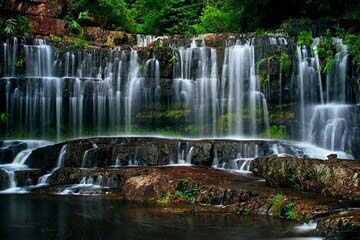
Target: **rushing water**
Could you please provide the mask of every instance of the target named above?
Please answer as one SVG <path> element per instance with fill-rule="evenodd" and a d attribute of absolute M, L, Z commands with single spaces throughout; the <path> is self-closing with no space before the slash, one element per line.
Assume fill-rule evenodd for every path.
<path fill-rule="evenodd" d="M 261 217 L 256 218 L 250 217 L 246 218 L 230 215 L 220 215 L 169 213 L 154 209 L 126 206 L 118 202 L 99 198 L 63 197 L 39 197 L 28 195 L 1 195 L 0 200 L 0 238 L 4 240 L 9 239 L 129 239 L 206 239 L 235 239 L 239 240 L 258 239 L 306 239 L 310 240 L 321 239 L 311 231 L 299 231 L 293 224 Z"/>
<path fill-rule="evenodd" d="M 299 74 L 298 79 L 300 106 L 300 135 L 303 141 L 310 142 L 327 149 L 335 151 L 348 151 L 351 147 L 351 132 L 354 125 L 352 114 L 354 113 L 354 106 L 347 103 L 346 95 L 348 52 L 347 46 L 343 44 L 341 39 L 334 38 L 333 41 L 337 49 L 337 52 L 333 69 L 329 70 L 326 75 L 326 81 L 322 80 L 320 61 L 317 52 L 319 39 L 315 40 L 311 49 L 304 46 L 298 46 L 298 70 Z M 322 85 L 325 81 L 325 86 Z"/>
<path fill-rule="evenodd" d="M 279 87 L 278 99 L 274 100 L 274 90 L 270 83 L 270 75 L 267 83 L 261 78 L 258 67 L 259 60 L 265 53 L 258 48 L 288 47 L 287 39 L 276 36 L 267 38 L 268 45 L 255 39 L 235 39 L 224 41 L 224 50 L 208 47 L 202 37 L 179 45 L 171 45 L 172 76 L 163 77 L 163 70 L 170 66 L 162 65 L 161 57 L 152 54 L 145 59 L 143 50 L 153 44 L 160 44 L 163 39 L 138 34 L 138 46 L 131 49 L 94 49 L 62 53 L 45 40 L 37 39 L 31 42 L 14 39 L 5 42 L 1 51 L 4 64 L 1 81 L 4 90 L 5 110 L 9 115 L 4 136 L 11 136 L 18 133 L 30 137 L 38 137 L 58 140 L 81 136 L 131 134 L 138 132 L 159 132 L 163 130 L 194 137 L 215 137 L 258 138 L 271 137 L 271 130 L 286 126 L 286 131 L 291 139 L 304 141 L 333 151 L 351 153 L 353 149 L 354 130 L 357 126 L 357 106 L 348 100 L 348 49 L 339 38 L 333 40 L 337 50 L 334 67 L 328 74 L 321 74 L 320 60 L 317 51 L 319 40 L 317 38 L 312 47 L 297 46 L 297 68 L 293 75 L 296 83 L 292 87 L 294 101 L 285 116 L 294 116 L 293 120 L 284 123 L 272 120 L 279 114 L 273 110 L 288 102 L 283 93 L 289 85 L 282 75 L 282 65 L 280 64 L 280 73 L 276 81 Z M 84 165 L 91 156 L 91 149 L 84 158 Z M 179 163 L 190 163 L 184 156 Z M 19 71 L 18 66 L 23 60 L 23 69 Z M 243 165 L 242 160 L 232 165 Z"/>

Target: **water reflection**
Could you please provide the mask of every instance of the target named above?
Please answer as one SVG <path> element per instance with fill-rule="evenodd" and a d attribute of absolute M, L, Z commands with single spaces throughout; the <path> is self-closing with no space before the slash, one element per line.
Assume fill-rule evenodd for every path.
<path fill-rule="evenodd" d="M 294 225 L 283 222 L 262 217 L 254 218 L 250 217 L 246 218 L 230 215 L 197 215 L 176 213 L 170 214 L 158 210 L 129 206 L 125 206 L 118 202 L 103 199 L 99 197 L 37 197 L 29 195 L 0 195 L 0 239 L 106 239 L 194 239 L 198 240 L 227 239 L 247 240 L 252 239 L 319 239 L 317 238 L 309 238 L 313 233 L 300 233 L 294 230 Z"/>

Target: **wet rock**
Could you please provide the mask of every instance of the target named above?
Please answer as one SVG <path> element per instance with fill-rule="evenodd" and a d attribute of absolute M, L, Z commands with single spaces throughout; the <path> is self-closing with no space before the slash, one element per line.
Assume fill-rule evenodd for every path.
<path fill-rule="evenodd" d="M 320 220 L 318 224 L 317 229 L 321 234 L 327 237 L 326 239 L 339 239 L 354 240 L 359 239 L 360 233 L 360 211 L 358 208 L 357 210 L 347 211 L 343 211 L 332 214 L 331 215 Z"/>
<path fill-rule="evenodd" d="M 9 177 L 6 171 L 2 169 L 0 169 L 0 191 L 8 188 L 9 186 Z"/>
<path fill-rule="evenodd" d="M 17 154 L 23 150 L 24 150 L 27 148 L 27 144 L 23 142 L 19 141 L 11 141 L 9 142 L 3 142 L 1 146 L 0 147 L 0 164 L 4 164 L 11 163 L 14 159 Z"/>
<path fill-rule="evenodd" d="M 18 187 L 23 187 L 27 186 L 36 185 L 40 176 L 41 176 L 41 171 L 38 169 L 25 169 L 27 170 L 16 171 L 15 174 L 16 182 Z"/>
<path fill-rule="evenodd" d="M 284 199 L 283 203 L 284 212 L 291 203 L 293 214 L 296 214 L 296 219 L 309 218 L 318 214 L 324 214 L 336 203 L 331 200 L 320 199 L 310 195 L 305 195 L 284 189 L 274 189 L 266 186 L 265 183 L 254 177 L 237 175 L 209 168 L 199 167 L 124 167 L 120 168 L 100 168 L 94 169 L 62 168 L 55 171 L 48 179 L 49 187 L 32 190 L 36 193 L 58 193 L 68 189 L 74 190 L 78 193 L 89 194 L 94 194 L 94 189 L 86 185 L 78 185 L 82 182 L 95 184 L 102 187 L 102 191 L 95 188 L 97 192 L 114 199 L 119 199 L 131 202 L 148 203 L 164 205 L 185 205 L 200 211 L 219 211 L 246 214 L 257 214 L 288 218 L 287 215 L 280 215 L 273 211 L 274 199 L 280 194 Z M 224 206 L 219 209 L 219 205 Z"/>
<path fill-rule="evenodd" d="M 287 156 L 283 157 L 271 156 L 259 158 L 252 162 L 251 169 L 256 176 L 264 177 L 269 185 L 278 187 L 278 186 L 294 188 L 303 191 L 318 192 L 325 196 L 331 196 L 345 199 L 360 200 L 360 161 L 340 160 L 332 159 L 331 161 L 327 161 L 312 159 L 303 159 Z"/>

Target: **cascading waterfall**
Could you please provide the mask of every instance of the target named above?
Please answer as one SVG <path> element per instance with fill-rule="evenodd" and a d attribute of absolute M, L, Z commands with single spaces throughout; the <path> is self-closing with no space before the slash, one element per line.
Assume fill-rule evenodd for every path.
<path fill-rule="evenodd" d="M 174 88 L 176 101 L 186 107 L 192 108 L 193 115 L 192 120 L 200 131 L 201 135 L 210 136 L 216 136 L 216 128 L 218 112 L 218 94 L 217 57 L 216 50 L 211 48 L 206 47 L 204 42 L 199 43 L 194 39 L 189 48 L 180 47 L 178 50 L 178 60 L 174 70 Z"/>
<path fill-rule="evenodd" d="M 139 46 L 132 49 L 89 49 L 63 53 L 44 40 L 24 41 L 13 39 L 5 42 L 1 51 L 3 62 L 1 85 L 5 90 L 6 110 L 8 114 L 6 136 L 11 136 L 15 133 L 25 133 L 32 137 L 55 138 L 59 140 L 69 137 L 130 133 L 143 130 L 143 125 L 157 129 L 161 126 L 167 127 L 167 119 L 180 119 L 181 130 L 194 136 L 209 137 L 229 136 L 234 137 L 264 137 L 269 127 L 269 109 L 274 110 L 278 101 L 268 91 L 264 91 L 257 72 L 256 62 L 268 54 L 257 48 L 258 41 L 253 40 L 240 40 L 230 39 L 226 42 L 224 51 L 207 46 L 204 39 L 195 39 L 184 45 L 169 45 L 175 53 L 172 60 L 173 76 L 170 82 L 167 65 L 164 69 L 159 64 L 165 59 L 155 51 L 147 55 L 143 48 L 162 38 L 139 37 Z M 299 139 L 336 151 L 347 151 L 351 145 L 349 141 L 354 124 L 347 96 L 347 67 L 349 59 L 347 47 L 338 39 L 333 39 L 337 49 L 334 69 L 322 79 L 320 61 L 317 51 L 320 39 L 316 39 L 312 47 L 298 46 L 297 51 L 298 60 L 297 97 L 298 109 L 295 121 L 299 123 Z M 291 86 L 280 74 L 279 84 L 281 88 L 279 101 L 281 105 L 291 101 L 288 93 L 282 90 Z M 269 37 L 266 47 L 273 48 L 279 47 L 285 48 L 288 43 L 283 37 L 274 35 Z M 345 139 L 341 145 L 332 139 Z M 23 69 L 18 67 L 23 61 Z M 320 122 L 325 128 L 319 128 Z"/>
<path fill-rule="evenodd" d="M 20 84 L 14 71 L 7 71 L 9 76 L 1 79 L 6 80 L 6 105 L 9 116 L 8 121 L 8 132 L 17 129 L 27 133 L 31 136 L 57 136 L 58 140 L 66 134 L 77 136 L 86 135 L 89 128 L 95 129 L 99 135 L 104 132 L 123 131 L 125 127 L 130 130 L 134 116 L 144 103 L 144 83 L 138 60 L 136 50 L 129 52 L 124 50 L 102 51 L 90 50 L 73 53 L 69 52 L 62 56 L 51 46 L 42 40 L 35 40 L 33 45 L 17 45 L 17 40 L 12 44 L 6 44 L 4 55 L 9 66 L 13 65 L 13 57 L 9 58 L 8 54 L 18 48 L 24 47 L 26 69 L 24 79 L 24 83 Z M 148 69 L 156 72 L 152 74 L 155 79 L 159 79 L 159 62 L 154 61 L 155 66 Z M 159 86 L 155 93 L 159 95 Z M 69 134 L 67 129 L 71 130 Z"/>
<path fill-rule="evenodd" d="M 221 90 L 222 96 L 221 113 L 227 114 L 228 120 L 227 125 L 228 134 L 232 135 L 249 136 L 255 136 L 259 133 L 260 127 L 258 124 L 259 115 L 262 124 L 264 125 L 263 129 L 267 129 L 269 125 L 267 105 L 265 96 L 259 89 L 259 83 L 256 74 L 254 47 L 251 42 L 243 43 L 238 42 L 233 46 L 226 48 L 222 77 Z"/>
<path fill-rule="evenodd" d="M 309 141 L 315 143 L 320 146 L 324 148 L 336 151 L 343 151 L 349 147 L 350 131 L 349 127 L 351 123 L 348 121 L 351 121 L 351 105 L 331 104 L 324 104 L 322 105 L 318 105 L 313 108 L 312 118 L 310 124 L 309 135 L 308 137 Z"/>
<path fill-rule="evenodd" d="M 1 192 L 6 193 L 22 193 L 27 192 L 23 189 L 25 188 L 18 187 L 18 185 L 16 179 L 16 172 L 19 171 L 26 170 L 29 168 L 26 164 L 26 162 L 33 151 L 34 149 L 45 146 L 50 144 L 50 142 L 44 141 L 38 141 L 32 140 L 30 141 L 24 141 L 26 148 L 18 153 L 10 164 L 4 164 L 0 165 L 0 168 L 4 169 L 5 171 L 8 175 L 9 182 L 8 187 L 9 188 Z"/>
<path fill-rule="evenodd" d="M 351 113 L 353 108 L 346 104 L 346 77 L 348 57 L 348 52 L 347 48 L 340 39 L 333 39 L 333 42 L 337 49 L 335 60 L 334 68 L 326 74 L 326 83 L 324 87 L 321 76 L 320 60 L 317 54 L 317 49 L 320 39 L 315 39 L 312 49 L 304 47 L 298 46 L 298 69 L 299 73 L 298 80 L 300 103 L 300 136 L 302 140 L 315 144 L 321 147 L 335 151 L 343 152 L 351 148 L 350 136 L 352 121 Z"/>

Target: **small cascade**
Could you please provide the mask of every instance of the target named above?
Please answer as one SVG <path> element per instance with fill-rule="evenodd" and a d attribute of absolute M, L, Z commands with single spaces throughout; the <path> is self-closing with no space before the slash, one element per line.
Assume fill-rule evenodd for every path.
<path fill-rule="evenodd" d="M 46 40 L 39 39 L 35 39 L 33 45 L 24 45 L 26 62 L 26 70 L 25 75 L 27 78 L 48 77 L 50 78 L 54 76 L 54 55 L 53 48 L 44 41 Z"/>
<path fill-rule="evenodd" d="M 200 131 L 200 135 L 205 136 L 216 136 L 216 125 L 218 112 L 217 101 L 218 97 L 217 92 L 218 88 L 217 63 L 217 57 L 216 50 L 211 48 L 206 47 L 204 42 L 199 43 L 194 39 L 189 47 L 180 47 L 178 50 L 178 61 L 174 68 L 174 84 L 175 98 L 177 103 L 189 108 L 191 108 L 193 113 L 192 120 Z"/>
<path fill-rule="evenodd" d="M 175 162 L 172 158 L 170 161 L 170 165 L 191 165 L 192 163 L 192 156 L 194 148 L 194 146 L 191 146 L 189 143 L 179 142 L 176 145 L 176 160 Z"/>
<path fill-rule="evenodd" d="M 145 48 L 149 46 L 150 44 L 154 43 L 157 39 L 157 37 L 150 35 L 137 34 L 136 36 L 137 38 L 137 47 L 140 47 Z"/>
<path fill-rule="evenodd" d="M 227 135 L 250 136 L 255 136 L 266 129 L 269 125 L 269 119 L 267 107 L 267 102 L 264 94 L 260 92 L 260 86 L 256 74 L 254 46 L 250 42 L 242 43 L 238 42 L 234 45 L 226 48 L 222 77 L 221 90 L 221 100 L 222 98 L 221 110 L 222 114 L 226 114 L 227 118 L 227 126 L 222 128 L 227 129 Z M 257 123 L 259 122 L 263 125 L 262 127 Z"/>
<path fill-rule="evenodd" d="M 71 186 L 66 188 L 59 193 L 61 195 L 80 195 L 82 194 L 82 190 L 86 190 L 86 194 L 99 194 L 104 189 L 112 188 L 112 187 L 116 186 L 116 183 L 114 182 L 112 177 L 108 177 L 101 175 L 97 175 L 93 176 L 85 176 L 81 179 L 79 184 L 75 184 Z"/>
<path fill-rule="evenodd" d="M 48 184 L 48 180 L 51 175 L 57 170 L 62 167 L 64 167 L 64 163 L 67 150 L 67 144 L 63 145 L 60 151 L 57 162 L 56 167 L 49 173 L 42 176 L 38 179 L 38 183 L 37 186 L 43 186 Z"/>
<path fill-rule="evenodd" d="M 215 156 L 216 156 L 213 162 L 213 167 L 215 168 L 228 170 L 232 171 L 236 171 L 242 173 L 250 173 L 250 168 L 251 160 L 252 162 L 255 158 L 259 157 L 259 145 L 255 143 L 245 143 L 240 145 L 239 149 L 237 150 L 236 157 L 233 159 L 229 159 L 226 161 L 224 161 L 223 160 L 221 164 L 217 158 L 217 151 L 215 152 Z"/>
<path fill-rule="evenodd" d="M 91 152 L 92 152 L 98 148 L 98 146 L 94 143 L 92 143 L 92 148 L 86 150 L 83 156 L 82 162 L 81 164 L 81 168 L 89 168 L 89 165 L 91 165 L 91 161 L 90 156 Z"/>
<path fill-rule="evenodd" d="M 0 165 L 0 168 L 5 170 L 5 171 L 8 175 L 9 182 L 8 189 L 7 189 L 1 192 L 4 193 L 25 193 L 26 191 L 23 187 L 18 187 L 16 179 L 16 172 L 18 171 L 27 170 L 31 170 L 26 164 L 26 162 L 30 156 L 34 149 L 45 146 L 50 144 L 50 142 L 44 141 L 39 141 L 31 140 L 29 141 L 24 141 L 26 148 L 18 153 L 10 164 L 6 164 Z"/>

